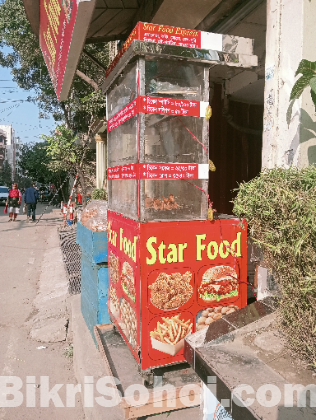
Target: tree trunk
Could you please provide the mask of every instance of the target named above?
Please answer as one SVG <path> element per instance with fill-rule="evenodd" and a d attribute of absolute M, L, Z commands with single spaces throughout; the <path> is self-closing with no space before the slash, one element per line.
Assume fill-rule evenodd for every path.
<path fill-rule="evenodd" d="M 84 177 L 83 172 L 79 165 L 77 167 L 77 172 L 79 176 L 80 183 L 82 190 L 82 203 L 83 207 L 85 207 L 87 202 L 86 197 L 87 199 L 86 190 L 86 185 Z"/>
<path fill-rule="evenodd" d="M 67 129 L 71 128 L 70 120 L 69 119 L 68 112 L 65 105 L 61 102 L 60 105 L 63 111 L 65 119 L 65 124 Z"/>
<path fill-rule="evenodd" d="M 63 203 L 66 203 L 66 200 L 64 192 L 64 185 L 60 188 L 61 196 L 62 194 Z M 59 181 L 61 187 L 62 183 L 61 178 L 59 173 Z"/>

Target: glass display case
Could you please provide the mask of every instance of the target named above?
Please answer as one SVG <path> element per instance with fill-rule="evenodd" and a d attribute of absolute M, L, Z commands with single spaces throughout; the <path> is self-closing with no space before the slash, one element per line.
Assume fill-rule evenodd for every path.
<path fill-rule="evenodd" d="M 107 96 L 107 118 L 111 118 L 125 106 L 134 100 L 136 96 L 137 81 L 136 80 L 137 65 L 137 61 L 128 64 L 124 72 L 117 79 L 113 85 Z"/>
<path fill-rule="evenodd" d="M 202 101 L 203 99 L 205 87 L 205 80 L 204 75 L 205 65 L 201 64 L 180 61 L 163 59 L 158 59 L 155 57 L 145 57 L 145 94 L 149 96 L 165 96 L 175 98 Z M 207 84 L 208 82 L 208 72 L 207 74 Z"/>
<path fill-rule="evenodd" d="M 226 314 L 230 314 L 245 306 L 247 301 L 247 224 L 237 219 L 208 220 L 209 133 L 206 115 L 209 97 L 209 67 L 241 66 L 245 63 L 256 62 L 251 57 L 216 50 L 225 44 L 220 34 L 203 34 L 198 31 L 139 23 L 107 71 L 103 87 L 107 95 L 108 204 L 107 221 L 109 264 L 109 297 L 108 306 L 111 320 L 134 356 L 140 371 L 147 375 L 150 369 L 184 362 L 185 338 L 196 331 L 202 330 Z M 201 42 L 206 39 L 214 46 Z"/>
<path fill-rule="evenodd" d="M 109 209 L 141 222 L 147 222 L 163 220 L 207 220 L 207 208 L 208 170 L 204 170 L 208 163 L 208 122 L 205 117 L 208 95 L 208 66 L 204 64 L 164 59 L 157 57 L 141 56 L 133 59 L 124 69 L 112 84 L 107 93 L 108 145 L 108 168 L 113 171 L 117 170 L 122 174 L 108 178 Z M 142 171 L 142 164 L 151 164 L 151 171 Z M 133 165 L 133 173 L 128 177 L 122 170 L 130 171 L 129 165 Z M 201 166 L 205 167 L 203 171 L 196 169 Z M 164 166 L 154 164 L 170 164 Z"/>
<path fill-rule="evenodd" d="M 131 164 L 137 162 L 137 116 L 134 116 L 108 134 L 108 140 L 107 157 L 108 161 L 107 166 L 109 168 L 116 166 Z"/>

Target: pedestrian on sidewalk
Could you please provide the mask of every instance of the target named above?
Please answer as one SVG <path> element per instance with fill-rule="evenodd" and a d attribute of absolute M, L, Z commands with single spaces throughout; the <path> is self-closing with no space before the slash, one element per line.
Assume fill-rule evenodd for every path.
<path fill-rule="evenodd" d="M 31 187 L 27 188 L 24 195 L 24 199 L 27 206 L 27 222 L 31 221 L 30 220 L 31 212 L 32 214 L 32 219 L 33 223 L 35 221 L 35 217 L 36 205 L 39 198 L 39 194 L 36 188 L 34 183 Z"/>
<path fill-rule="evenodd" d="M 82 196 L 79 191 L 77 194 L 77 203 L 78 205 L 82 205 Z"/>
<path fill-rule="evenodd" d="M 6 204 L 9 208 L 9 222 L 14 221 L 16 221 L 17 216 L 19 213 L 22 197 L 21 192 L 20 192 L 16 183 L 12 183 L 12 188 L 9 192 L 8 197 Z"/>

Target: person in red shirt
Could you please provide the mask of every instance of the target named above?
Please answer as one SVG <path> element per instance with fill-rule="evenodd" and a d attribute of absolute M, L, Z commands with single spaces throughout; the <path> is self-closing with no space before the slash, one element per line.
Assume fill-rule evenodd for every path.
<path fill-rule="evenodd" d="M 8 197 L 6 204 L 9 208 L 9 222 L 14 221 L 15 221 L 19 212 L 22 199 L 22 196 L 20 191 L 16 183 L 13 183 L 12 188 L 9 192 Z"/>
<path fill-rule="evenodd" d="M 82 196 L 79 192 L 77 195 L 77 203 L 78 205 L 82 205 Z"/>

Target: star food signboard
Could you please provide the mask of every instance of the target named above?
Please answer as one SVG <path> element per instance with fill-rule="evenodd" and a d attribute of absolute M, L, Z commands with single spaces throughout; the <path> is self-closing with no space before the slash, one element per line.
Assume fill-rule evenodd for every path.
<path fill-rule="evenodd" d="M 95 0 L 40 0 L 40 46 L 57 96 L 60 101 L 66 100 L 70 89 L 84 43 L 95 5 Z"/>

